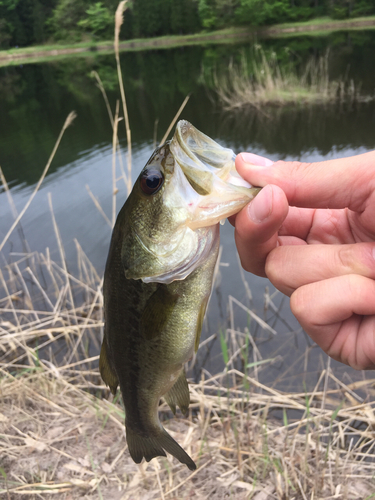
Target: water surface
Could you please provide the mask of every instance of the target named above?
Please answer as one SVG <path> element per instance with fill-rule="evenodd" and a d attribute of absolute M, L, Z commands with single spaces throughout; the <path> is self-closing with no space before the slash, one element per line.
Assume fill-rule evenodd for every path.
<path fill-rule="evenodd" d="M 31 250 L 44 251 L 48 246 L 54 259 L 59 259 L 47 195 L 51 193 L 54 214 L 63 240 L 68 266 L 74 271 L 76 261 L 75 238 L 99 272 L 103 272 L 111 230 L 88 195 L 87 184 L 110 219 L 112 208 L 112 128 L 102 96 L 90 73 L 95 69 L 103 80 L 113 111 L 119 95 L 114 56 L 94 56 L 0 69 L 0 162 L 18 210 L 22 209 L 42 172 L 67 114 L 74 109 L 78 116 L 65 134 L 46 179 L 21 223 L 25 237 Z M 230 60 L 240 60 L 243 53 L 250 51 L 249 44 L 227 45 L 195 47 L 127 54 L 121 56 L 132 133 L 133 181 L 153 151 L 155 135 L 158 143 L 187 93 L 192 93 L 182 117 L 221 144 L 232 148 L 235 152 L 250 151 L 274 159 L 300 159 L 306 162 L 359 154 L 375 148 L 375 106 L 373 102 L 299 108 L 275 109 L 265 115 L 252 109 L 234 114 L 223 111 L 209 86 L 207 76 L 213 70 L 226 73 Z M 263 357 L 276 359 L 260 372 L 260 376 L 286 390 L 300 385 L 300 373 L 305 372 L 307 385 L 313 385 L 319 372 L 327 364 L 327 357 L 309 341 L 290 312 L 288 299 L 277 293 L 267 280 L 244 273 L 252 295 L 250 300 L 240 272 L 231 226 L 227 223 L 222 229 L 223 250 L 219 281 L 215 287 L 204 328 L 202 340 L 231 326 L 242 331 L 248 326 Z M 345 77 L 361 87 L 362 94 L 373 94 L 375 77 L 375 36 L 373 32 L 340 32 L 326 37 L 302 37 L 263 41 L 264 50 L 274 50 L 282 65 L 286 60 L 300 66 L 310 57 L 324 55 L 329 47 L 331 78 Z M 211 373 L 223 368 L 220 344 L 217 338 L 200 349 L 192 375 L 199 379 L 202 366 Z M 251 309 L 278 332 L 276 336 L 264 330 L 235 304 L 232 326 L 227 302 L 230 295 Z M 14 253 L 25 250 L 19 231 L 14 231 L 1 253 L 2 265 L 14 259 Z M 5 192 L 0 192 L 0 241 L 14 220 Z M 118 212 L 126 197 L 125 184 L 119 180 L 116 200 Z M 119 132 L 124 165 L 127 151 L 123 122 L 119 122 Z M 347 377 L 359 377 L 354 371 L 332 362 L 338 374 Z M 279 311 L 275 312 L 263 299 L 270 294 Z"/>

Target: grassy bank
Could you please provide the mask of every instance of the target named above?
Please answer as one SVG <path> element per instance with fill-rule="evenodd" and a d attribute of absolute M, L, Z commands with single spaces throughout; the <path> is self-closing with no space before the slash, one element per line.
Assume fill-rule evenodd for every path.
<path fill-rule="evenodd" d="M 255 45 L 250 56 L 243 55 L 239 64 L 230 63 L 227 72 L 223 72 L 220 77 L 215 72 L 206 79 L 211 80 L 211 86 L 217 94 L 224 108 L 229 111 L 244 110 L 251 108 L 264 111 L 267 107 L 279 107 L 291 105 L 324 105 L 340 103 L 368 102 L 374 99 L 375 95 L 361 95 L 359 90 L 354 83 L 343 76 L 336 80 L 331 80 L 329 74 L 329 51 L 318 59 L 312 58 L 299 70 L 294 66 L 280 67 L 275 54 L 265 52 L 260 45 Z"/>
<path fill-rule="evenodd" d="M 350 19 L 336 20 L 328 17 L 316 18 L 305 22 L 293 23 L 285 23 L 267 27 L 260 33 L 270 37 L 277 37 L 293 35 L 314 35 L 318 36 L 324 34 L 335 31 L 344 30 L 371 29 L 375 29 L 375 16 L 368 16 Z"/>
<path fill-rule="evenodd" d="M 79 275 L 71 275 L 64 264 L 52 261 L 48 254 L 26 254 L 6 268 L 8 279 L 1 280 L 0 391 L 1 410 L 0 417 L 0 496 L 7 498 L 51 498 L 57 494 L 63 499 L 87 498 L 136 499 L 192 498 L 203 499 L 214 492 L 214 498 L 257 499 L 305 499 L 309 498 L 373 499 L 375 466 L 372 453 L 375 443 L 372 429 L 375 423 L 374 380 L 345 384 L 334 376 L 328 364 L 312 391 L 289 394 L 264 385 L 258 380 L 262 370 L 267 369 L 267 361 L 259 356 L 250 331 L 227 330 L 224 350 L 227 366 L 223 372 L 212 376 L 206 372 L 197 384 L 190 383 L 191 402 L 189 418 L 173 417 L 165 403 L 159 408 L 166 428 L 197 462 L 198 470 L 192 473 L 170 456 L 137 466 L 130 459 L 124 434 L 124 409 L 118 398 L 110 396 L 98 373 L 98 355 L 89 356 L 93 348 L 98 350 L 103 324 L 101 279 L 77 244 Z M 36 300 L 34 287 L 46 287 L 36 279 L 41 274 L 49 285 L 48 293 Z M 239 357 L 246 361 L 242 371 L 235 368 Z M 272 417 L 275 411 L 284 415 L 280 421 Z"/>
<path fill-rule="evenodd" d="M 336 378 L 328 365 L 321 373 L 314 389 L 308 392 L 286 393 L 260 383 L 259 377 L 270 361 L 262 359 L 254 343 L 251 330 L 240 331 L 232 329 L 226 331 L 223 352 L 227 368 L 214 376 L 204 372 L 199 383 L 190 383 L 191 402 L 188 418 L 173 417 L 165 402 L 160 408 L 160 417 L 168 430 L 197 463 L 197 471 L 192 473 L 170 456 L 136 466 L 130 458 L 124 434 L 124 409 L 118 397 L 112 398 L 99 376 L 97 355 L 89 355 L 93 348 L 98 349 L 102 334 L 102 281 L 77 244 L 79 274 L 75 276 L 70 274 L 63 262 L 53 262 L 48 254 L 25 254 L 1 273 L 0 394 L 0 497 L 6 499 L 33 498 L 90 499 L 175 499 L 194 498 L 278 500 L 324 498 L 352 500 L 375 498 L 374 426 L 375 422 L 374 379 L 345 384 Z M 35 287 L 43 291 L 48 283 L 48 290 L 36 300 Z M 243 370 L 235 369 L 239 358 L 243 360 Z M 38 281 L 37 275 L 43 275 L 43 283 Z M 274 419 L 275 411 L 283 417 Z"/>
<path fill-rule="evenodd" d="M 333 20 L 329 18 L 319 18 L 306 22 L 280 24 L 267 27 L 255 27 L 251 28 L 241 27 L 229 28 L 212 32 L 206 32 L 190 35 L 167 36 L 148 39 L 134 39 L 120 42 L 120 51 L 133 51 L 161 49 L 201 44 L 220 43 L 227 43 L 256 36 L 261 37 L 273 37 L 288 36 L 298 34 L 302 35 L 311 34 L 319 35 L 337 30 L 371 29 L 375 29 L 375 16 L 344 20 Z M 113 53 L 113 41 L 104 41 L 102 42 L 85 42 L 73 44 L 61 44 L 22 48 L 15 48 L 0 52 L 0 66 L 16 64 L 22 64 L 53 59 L 60 57 L 77 56 L 84 56 L 91 53 Z"/>
<path fill-rule="evenodd" d="M 227 43 L 241 39 L 245 39 L 251 36 L 253 32 L 245 28 L 230 28 L 209 33 L 204 33 L 189 35 L 166 36 L 147 39 L 134 39 L 120 42 L 119 47 L 121 51 L 136 51 L 162 49 L 210 43 Z M 113 53 L 113 41 L 105 41 L 101 42 L 85 42 L 69 45 L 70 44 L 33 47 L 29 47 L 24 49 L 11 49 L 7 51 L 0 51 L 0 66 L 12 64 L 24 64 L 32 61 L 43 60 L 60 57 L 65 57 L 73 55 L 85 56 L 89 54 L 100 53 L 100 54 Z"/>

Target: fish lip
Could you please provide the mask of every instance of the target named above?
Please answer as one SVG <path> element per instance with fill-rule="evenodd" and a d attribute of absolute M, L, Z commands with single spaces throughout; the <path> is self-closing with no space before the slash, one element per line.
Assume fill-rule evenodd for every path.
<path fill-rule="evenodd" d="M 192 124 L 185 120 L 180 120 L 177 124 L 174 136 L 170 142 L 170 149 L 186 176 L 189 177 L 192 171 L 209 174 L 214 177 L 218 177 L 231 186 L 238 186 L 250 188 L 253 186 L 240 176 L 235 167 L 235 161 L 236 155 L 231 148 L 225 148 L 209 137 L 195 128 Z M 194 181 L 200 185 L 199 176 L 194 178 Z M 190 164 L 183 157 L 184 155 L 194 163 Z M 189 139 L 192 139 L 192 144 L 189 145 Z"/>
<path fill-rule="evenodd" d="M 186 120 L 180 120 L 177 125 L 175 133 L 170 144 L 170 149 L 175 159 L 176 166 L 180 167 L 185 177 L 198 196 L 188 206 L 191 216 L 186 225 L 192 229 L 213 225 L 241 210 L 257 194 L 258 190 L 253 188 L 249 183 L 240 177 L 235 168 L 235 154 L 231 149 L 225 148 L 198 130 Z"/>

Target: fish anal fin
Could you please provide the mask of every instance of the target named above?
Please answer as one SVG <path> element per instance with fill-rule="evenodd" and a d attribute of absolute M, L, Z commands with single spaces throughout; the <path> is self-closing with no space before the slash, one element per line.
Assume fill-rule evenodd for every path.
<path fill-rule="evenodd" d="M 99 368 L 101 376 L 106 385 L 110 387 L 111 391 L 115 396 L 118 384 L 118 379 L 116 374 L 109 361 L 108 355 L 107 348 L 106 338 L 104 337 L 101 349 L 99 363 Z"/>
<path fill-rule="evenodd" d="M 195 353 L 197 352 L 199 345 L 203 323 L 204 318 L 206 311 L 210 295 L 206 295 L 201 304 L 198 315 L 197 323 L 197 327 L 195 341 Z"/>
<path fill-rule="evenodd" d="M 145 437 L 135 432 L 127 426 L 126 429 L 126 437 L 130 455 L 135 463 L 140 463 L 144 457 L 147 462 L 158 456 L 166 456 L 166 452 L 170 453 L 182 463 L 186 465 L 191 470 L 196 470 L 196 465 L 192 459 L 174 439 L 162 428 L 157 428 L 152 436 Z"/>
<path fill-rule="evenodd" d="M 150 340 L 155 338 L 161 334 L 163 329 L 168 321 L 174 309 L 179 296 L 170 292 L 167 285 L 160 284 L 156 291 L 151 296 L 146 303 L 143 313 L 140 320 L 140 329 L 141 333 L 145 338 Z"/>
<path fill-rule="evenodd" d="M 190 402 L 190 398 L 189 389 L 184 370 L 182 370 L 178 378 L 172 388 L 163 396 L 169 406 L 171 410 L 175 415 L 176 412 L 176 405 L 178 405 L 182 413 L 186 416 Z"/>

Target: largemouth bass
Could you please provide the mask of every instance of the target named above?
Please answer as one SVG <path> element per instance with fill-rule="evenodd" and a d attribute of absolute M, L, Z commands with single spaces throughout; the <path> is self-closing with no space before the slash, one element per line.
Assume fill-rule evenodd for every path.
<path fill-rule="evenodd" d="M 162 396 L 175 414 L 177 405 L 185 415 L 190 403 L 189 390 L 184 371 L 184 365 L 198 349 L 203 320 L 210 295 L 219 246 L 219 221 L 237 212 L 255 196 L 260 189 L 250 187 L 234 170 L 234 152 L 221 146 L 185 121 L 179 121 L 173 139 L 156 149 L 140 174 L 127 200 L 119 213 L 113 232 L 104 275 L 104 297 L 105 331 L 100 357 L 100 374 L 114 395 L 119 384 L 125 407 L 126 436 L 130 455 L 136 463 L 169 453 L 193 470 L 197 467 L 193 460 L 163 428 L 158 417 L 158 406 Z"/>

